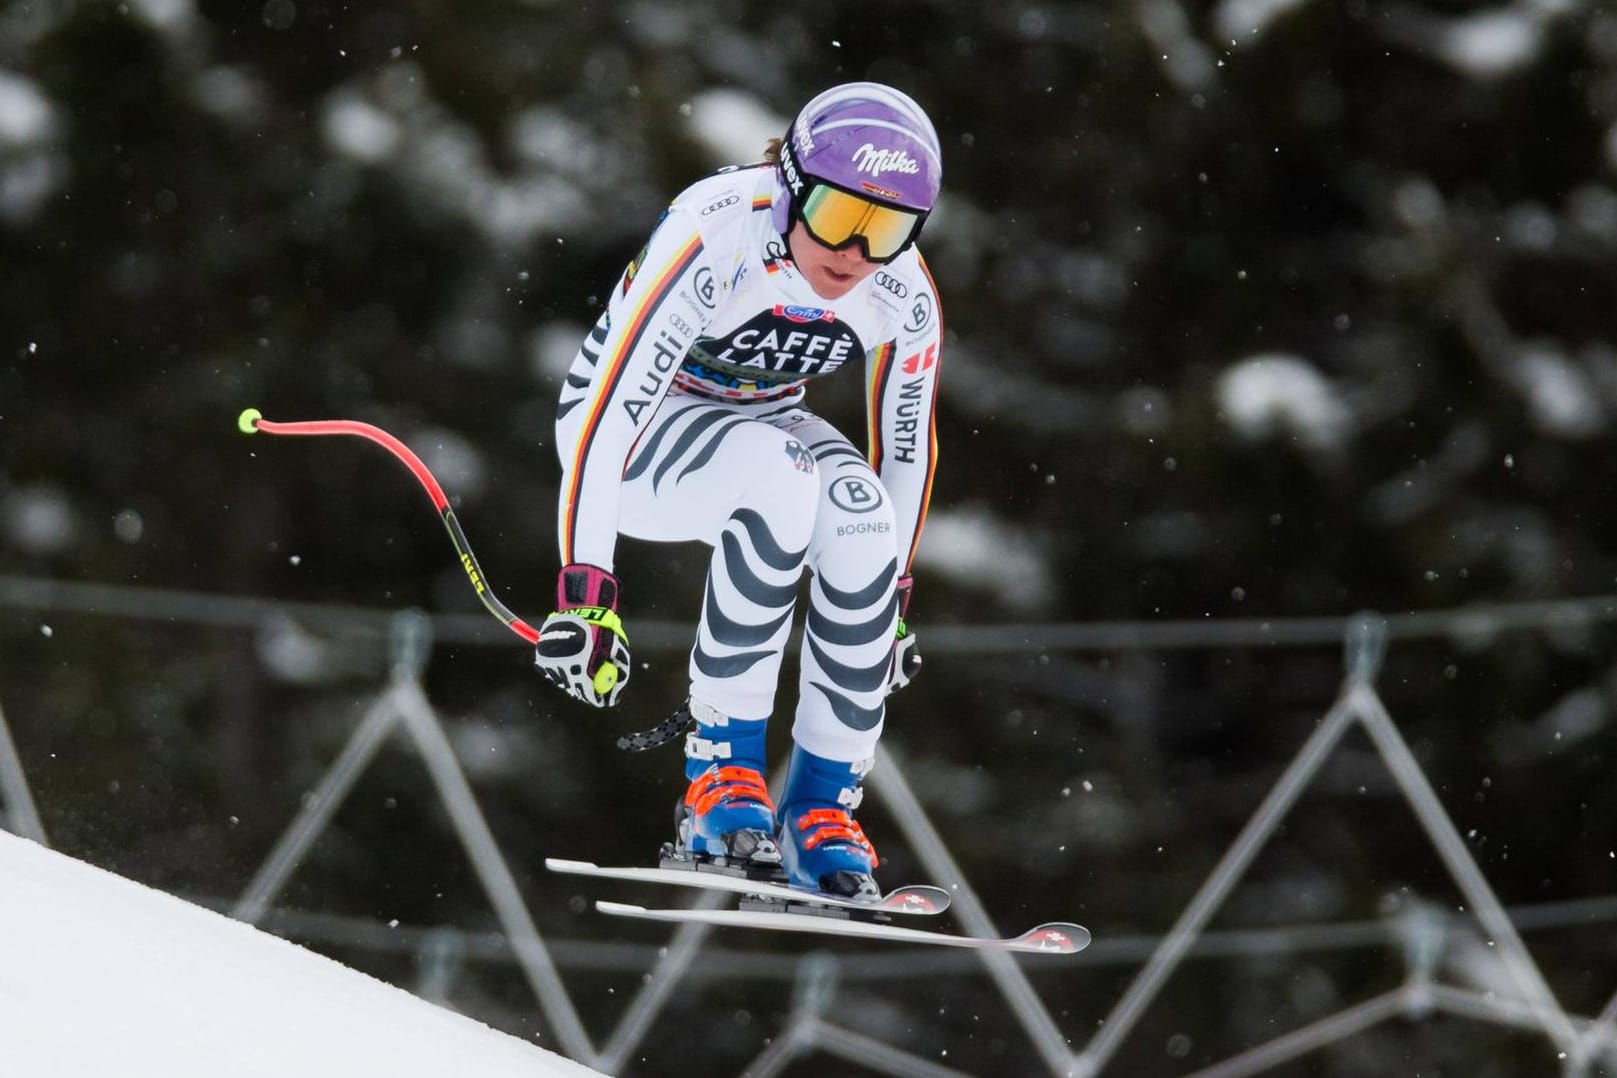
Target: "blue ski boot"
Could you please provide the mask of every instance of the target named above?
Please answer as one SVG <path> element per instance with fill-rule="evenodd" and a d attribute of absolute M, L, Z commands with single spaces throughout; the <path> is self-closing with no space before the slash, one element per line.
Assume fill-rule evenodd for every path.
<path fill-rule="evenodd" d="M 791 886 L 862 900 L 874 900 L 882 894 L 872 875 L 879 862 L 874 848 L 850 814 L 862 801 L 861 781 L 874 761 L 838 762 L 819 757 L 794 744 L 780 817 L 779 848 Z"/>
<path fill-rule="evenodd" d="M 745 720 L 731 718 L 693 699 L 689 705 L 696 727 L 687 735 L 685 768 L 689 786 L 676 811 L 677 838 L 674 850 L 675 857 L 690 858 L 732 868 L 778 870 L 780 855 L 774 836 L 776 825 L 774 809 L 763 775 L 767 719 Z"/>

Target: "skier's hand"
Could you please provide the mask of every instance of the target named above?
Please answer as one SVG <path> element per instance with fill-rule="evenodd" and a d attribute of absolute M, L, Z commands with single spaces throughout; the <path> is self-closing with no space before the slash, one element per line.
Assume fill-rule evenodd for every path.
<path fill-rule="evenodd" d="M 910 630 L 905 619 L 913 589 L 913 576 L 905 575 L 900 578 L 897 585 L 897 592 L 899 603 L 899 617 L 890 669 L 888 695 L 906 686 L 918 673 L 922 663 L 916 634 Z"/>
<path fill-rule="evenodd" d="M 592 565 L 574 564 L 562 568 L 557 585 L 557 609 L 541 625 L 536 650 L 535 665 L 546 678 L 576 698 L 597 707 L 612 707 L 631 674 L 629 643 L 617 612 L 618 582 L 612 574 Z"/>

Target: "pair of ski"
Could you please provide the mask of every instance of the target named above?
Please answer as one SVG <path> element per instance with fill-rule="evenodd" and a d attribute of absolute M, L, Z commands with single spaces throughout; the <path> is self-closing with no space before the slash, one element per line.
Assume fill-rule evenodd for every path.
<path fill-rule="evenodd" d="M 545 862 L 548 869 L 567 874 L 715 890 L 741 895 L 738 909 L 653 908 L 599 899 L 595 904 L 599 912 L 631 918 L 878 939 L 986 950 L 1050 954 L 1075 954 L 1090 944 L 1090 932 L 1080 924 L 1051 921 L 1009 938 L 961 936 L 892 924 L 895 916 L 934 916 L 947 910 L 951 896 L 942 888 L 926 885 L 902 886 L 872 901 L 860 902 L 834 895 L 798 889 L 773 879 L 757 879 L 735 870 L 679 858 L 664 858 L 661 867 L 618 867 L 550 857 Z"/>

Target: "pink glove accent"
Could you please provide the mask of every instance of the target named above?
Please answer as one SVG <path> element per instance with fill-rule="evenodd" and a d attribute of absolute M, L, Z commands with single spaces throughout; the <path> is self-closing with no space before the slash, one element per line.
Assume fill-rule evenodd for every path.
<path fill-rule="evenodd" d="M 906 618 L 914 586 L 914 580 L 912 575 L 907 574 L 899 577 L 896 586 L 896 592 L 898 599 L 898 615 L 901 622 Z"/>
<path fill-rule="evenodd" d="M 619 588 L 618 579 L 607 571 L 595 566 L 581 563 L 576 563 L 563 567 L 557 579 L 557 611 L 564 611 L 579 607 L 599 607 L 617 611 Z"/>

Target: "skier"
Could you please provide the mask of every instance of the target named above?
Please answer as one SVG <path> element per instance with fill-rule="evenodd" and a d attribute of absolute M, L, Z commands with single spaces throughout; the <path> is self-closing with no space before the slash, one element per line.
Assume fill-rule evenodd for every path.
<path fill-rule="evenodd" d="M 556 611 L 542 624 L 535 662 L 547 679 L 597 708 L 615 704 L 632 670 L 613 563 L 618 534 L 664 543 L 700 540 L 713 547 L 700 619 L 689 661 L 691 730 L 685 744 L 686 793 L 679 809 L 677 855 L 743 869 L 783 872 L 792 886 L 864 899 L 876 896 L 877 853 L 853 816 L 882 731 L 887 694 L 905 685 L 920 666 L 915 637 L 904 621 L 913 586 L 910 570 L 930 497 L 936 458 L 933 417 L 942 317 L 935 285 L 914 244 L 940 191 L 940 146 L 930 119 L 910 96 L 875 82 L 831 87 L 808 102 L 760 164 L 727 168 L 685 189 L 664 212 L 645 247 L 629 264 L 571 366 L 558 402 L 557 447 L 562 467 L 558 530 L 561 558 Z M 764 782 L 766 731 L 804 567 L 811 571 L 790 764 L 777 812 Z M 803 405 L 806 382 L 862 358 L 866 374 L 867 453 Z"/>

